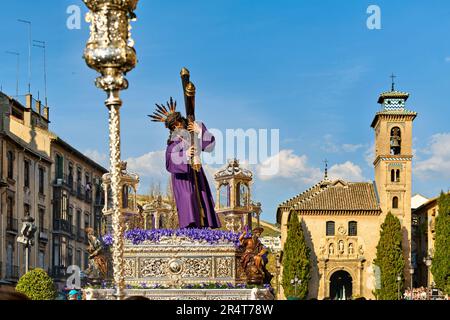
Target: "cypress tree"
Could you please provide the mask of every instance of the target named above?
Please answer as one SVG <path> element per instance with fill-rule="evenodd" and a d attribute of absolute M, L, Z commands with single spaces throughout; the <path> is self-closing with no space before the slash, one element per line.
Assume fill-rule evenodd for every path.
<path fill-rule="evenodd" d="M 381 288 L 375 290 L 376 297 L 380 300 L 395 300 L 399 299 L 398 294 L 398 282 L 397 277 L 401 276 L 401 285 L 404 280 L 403 270 L 405 265 L 402 246 L 402 234 L 401 225 L 399 219 L 389 212 L 386 217 L 384 222 L 381 226 L 380 237 L 377 247 L 377 254 L 374 263 L 380 268 Z"/>
<path fill-rule="evenodd" d="M 439 200 L 438 199 L 439 210 L 435 226 L 436 235 L 434 255 L 432 262 L 431 272 L 432 272 L 436 286 L 446 294 L 450 294 L 450 221 L 450 194 L 441 193 Z"/>
<path fill-rule="evenodd" d="M 282 259 L 283 269 L 282 284 L 286 298 L 305 299 L 308 293 L 308 283 L 310 279 L 310 250 L 306 243 L 303 230 L 296 213 L 292 213 L 288 225 L 288 233 L 286 242 L 284 246 L 283 261 Z M 291 280 L 295 279 L 296 276 L 302 283 L 297 284 L 297 288 L 295 291 L 295 285 L 291 284 Z"/>

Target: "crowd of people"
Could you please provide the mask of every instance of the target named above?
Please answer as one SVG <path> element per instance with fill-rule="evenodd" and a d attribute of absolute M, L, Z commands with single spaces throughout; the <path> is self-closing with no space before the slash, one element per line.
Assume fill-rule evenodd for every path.
<path fill-rule="evenodd" d="M 427 288 L 422 286 L 422 287 L 412 289 L 412 293 L 410 288 L 407 288 L 403 294 L 402 299 L 405 300 L 412 300 L 410 299 L 417 300 L 449 300 L 449 299 L 448 295 L 443 295 L 436 289 L 430 290 Z"/>
<path fill-rule="evenodd" d="M 412 300 L 410 299 L 417 300 L 428 300 L 428 294 L 429 296 L 428 289 L 424 287 L 419 287 L 421 288 L 413 288 L 411 293 L 411 289 L 410 288 L 406 289 L 403 295 L 403 299 L 406 300 Z"/>

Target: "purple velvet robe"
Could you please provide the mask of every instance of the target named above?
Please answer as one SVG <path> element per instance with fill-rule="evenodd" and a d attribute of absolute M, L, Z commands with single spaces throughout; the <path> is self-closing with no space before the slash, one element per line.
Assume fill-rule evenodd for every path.
<path fill-rule="evenodd" d="M 172 188 L 177 207 L 180 228 L 193 227 L 200 228 L 202 227 L 215 229 L 220 227 L 220 221 L 214 209 L 215 205 L 207 179 L 202 167 L 199 173 L 192 169 L 187 159 L 187 152 L 190 146 L 188 142 L 180 137 L 177 137 L 171 140 L 166 150 L 166 170 L 171 173 Z M 202 123 L 202 133 L 200 136 L 201 140 L 200 142 L 202 151 L 207 152 L 212 152 L 215 146 L 215 138 L 206 128 Z M 195 178 L 195 173 L 197 176 L 197 181 L 200 194 L 200 200 L 203 210 L 205 218 L 202 224 L 201 221 L 198 198 L 196 193 Z"/>

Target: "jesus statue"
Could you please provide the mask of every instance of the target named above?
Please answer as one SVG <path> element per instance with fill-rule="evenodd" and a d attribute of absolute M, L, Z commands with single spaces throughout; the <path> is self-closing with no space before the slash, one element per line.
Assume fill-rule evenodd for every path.
<path fill-rule="evenodd" d="M 170 137 L 167 144 L 166 153 L 166 169 L 171 175 L 172 188 L 177 208 L 180 228 L 220 228 L 220 222 L 214 208 L 215 206 L 214 201 L 206 176 L 202 167 L 194 163 L 193 158 L 199 154 L 200 150 L 203 152 L 213 152 L 215 145 L 215 137 L 209 132 L 204 124 L 196 121 L 189 121 L 176 111 L 176 103 L 171 98 L 166 107 L 157 105 L 157 111 L 150 117 L 155 121 L 164 122 L 170 133 Z M 191 140 L 193 136 L 199 137 L 199 143 L 193 144 Z"/>

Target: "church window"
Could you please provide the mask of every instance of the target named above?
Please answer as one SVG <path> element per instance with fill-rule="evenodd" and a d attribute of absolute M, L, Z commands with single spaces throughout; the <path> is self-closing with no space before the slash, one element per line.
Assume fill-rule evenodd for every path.
<path fill-rule="evenodd" d="M 399 201 L 398 197 L 393 197 L 392 203 L 392 207 L 393 209 L 397 209 L 399 205 Z"/>
<path fill-rule="evenodd" d="M 335 222 L 331 221 L 328 221 L 326 224 L 326 235 L 329 236 L 334 236 L 335 234 Z"/>
<path fill-rule="evenodd" d="M 391 182 L 395 182 L 395 170 L 391 170 Z"/>
<path fill-rule="evenodd" d="M 390 143 L 391 149 L 391 155 L 399 155 L 401 152 L 401 131 L 399 127 L 393 127 L 391 131 Z"/>
<path fill-rule="evenodd" d="M 396 182 L 400 182 L 400 170 L 396 170 Z"/>
<path fill-rule="evenodd" d="M 357 236 L 357 222 L 355 221 L 350 221 L 348 225 L 348 232 L 349 236 Z"/>

